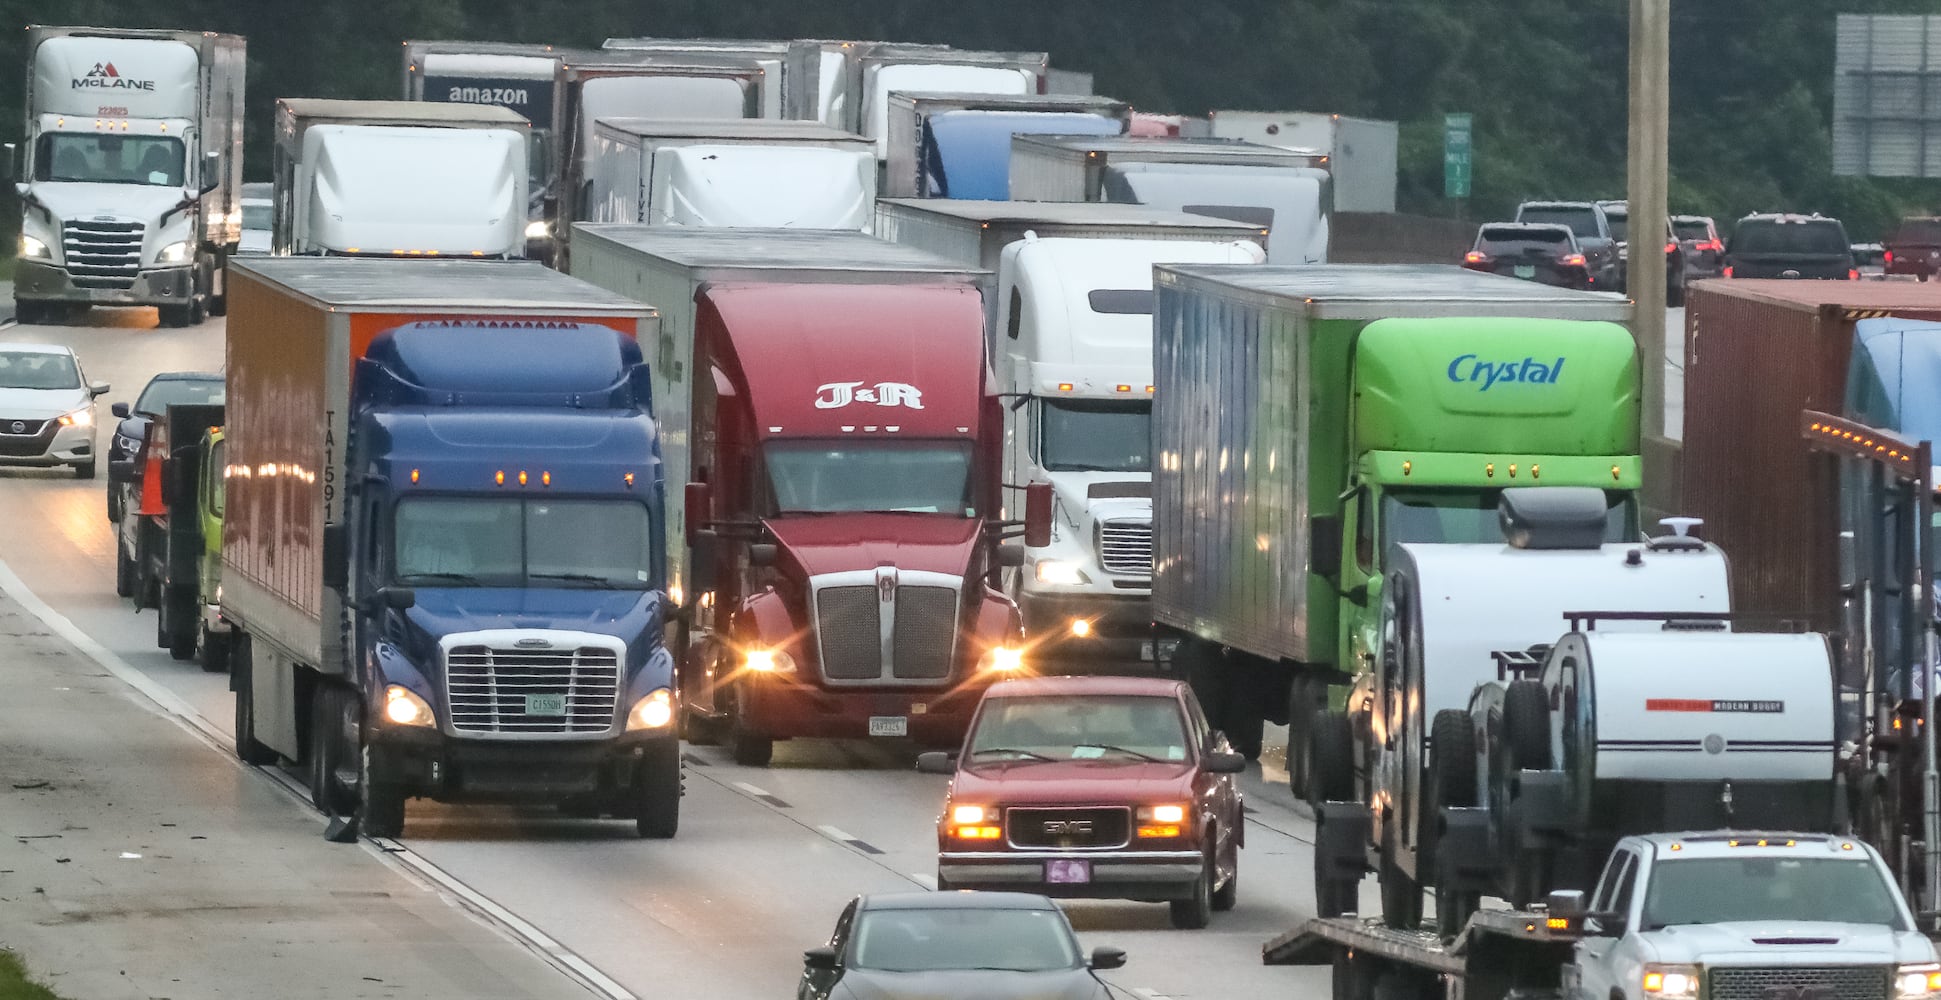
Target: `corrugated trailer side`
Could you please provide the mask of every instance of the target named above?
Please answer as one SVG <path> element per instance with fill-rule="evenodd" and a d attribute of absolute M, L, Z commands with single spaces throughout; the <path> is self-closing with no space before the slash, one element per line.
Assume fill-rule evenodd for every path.
<path fill-rule="evenodd" d="M 1083 152 L 1068 149 L 1042 137 L 1019 135 L 1013 138 L 1010 178 L 1011 199 L 1021 201 L 1076 202 L 1096 200 L 1096 174 L 1088 172 Z"/>
<path fill-rule="evenodd" d="M 1685 404 L 1679 513 L 1705 518 L 1705 533 L 1733 559 L 1734 606 L 1749 614 L 1807 622 L 1815 629 L 1837 629 L 1838 547 L 1837 488 L 1823 464 L 1811 461 L 1797 426 L 1803 408 L 1841 413 L 1856 321 L 1886 315 L 1916 319 L 1941 320 L 1941 287 L 1917 283 L 1742 280 L 1697 282 L 1691 289 L 1686 308 Z"/>
<path fill-rule="evenodd" d="M 982 259 L 982 234 L 980 225 L 972 220 L 941 215 L 897 200 L 879 199 L 876 210 L 875 235 L 892 242 L 920 248 L 954 260 L 974 264 Z"/>

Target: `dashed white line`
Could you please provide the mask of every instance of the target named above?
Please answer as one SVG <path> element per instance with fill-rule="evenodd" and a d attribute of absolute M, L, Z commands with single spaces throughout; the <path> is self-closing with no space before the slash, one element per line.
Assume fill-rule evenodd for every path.
<path fill-rule="evenodd" d="M 933 891 L 937 890 L 937 880 L 934 873 L 908 873 L 908 878 L 925 889 Z"/>

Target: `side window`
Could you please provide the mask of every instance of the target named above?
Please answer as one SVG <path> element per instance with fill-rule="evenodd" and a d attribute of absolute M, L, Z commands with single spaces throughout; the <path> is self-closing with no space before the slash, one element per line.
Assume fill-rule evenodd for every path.
<path fill-rule="evenodd" d="M 839 917 L 830 940 L 829 945 L 837 950 L 838 956 L 841 957 L 846 949 L 857 907 L 856 901 L 852 900 Z"/>
<path fill-rule="evenodd" d="M 1632 857 L 1629 851 L 1613 853 L 1602 873 L 1596 887 L 1589 907 L 1592 912 L 1610 912 L 1609 904 L 1617 892 L 1617 887 L 1629 869 Z"/>
<path fill-rule="evenodd" d="M 1375 529 L 1375 519 L 1369 490 L 1365 488 L 1357 492 L 1355 513 L 1356 519 L 1356 535 L 1355 542 L 1357 563 L 1364 573 L 1370 574 L 1374 573 L 1376 548 Z"/>
<path fill-rule="evenodd" d="M 1636 884 L 1638 880 L 1640 866 L 1636 855 L 1627 853 L 1625 865 L 1616 888 L 1615 896 L 1605 912 L 1628 914 L 1632 901 Z"/>
<path fill-rule="evenodd" d="M 218 441 L 212 446 L 205 471 L 205 477 L 208 483 L 207 509 L 210 514 L 220 519 L 224 513 L 224 502 L 226 486 L 225 466 L 226 442 Z"/>
<path fill-rule="evenodd" d="M 1020 338 L 1021 332 L 1021 316 L 1023 309 L 1023 302 L 1021 291 L 1014 287 L 1011 293 L 1007 326 L 1007 335 L 1009 339 L 1016 340 Z"/>
<path fill-rule="evenodd" d="M 1184 693 L 1190 731 L 1195 746 L 1203 753 L 1212 748 L 1212 732 L 1202 707 L 1189 687 Z"/>

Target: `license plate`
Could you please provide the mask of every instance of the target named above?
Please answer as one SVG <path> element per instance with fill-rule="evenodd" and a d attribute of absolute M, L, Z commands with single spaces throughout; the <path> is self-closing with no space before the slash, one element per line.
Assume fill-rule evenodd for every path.
<path fill-rule="evenodd" d="M 904 737 L 908 735 L 908 718 L 904 716 L 878 716 L 869 718 L 868 732 L 871 737 Z"/>
<path fill-rule="evenodd" d="M 566 714 L 566 700 L 564 694 L 535 694 L 525 696 L 525 714 L 529 716 L 540 716 L 561 717 Z"/>
<path fill-rule="evenodd" d="M 1091 863 L 1087 860 L 1060 859 L 1045 862 L 1045 880 L 1047 884 L 1088 884 L 1091 880 Z"/>
<path fill-rule="evenodd" d="M 1534 278 L 1536 269 L 1534 265 L 1518 265 L 1514 267 L 1514 273 L 1517 278 Z"/>

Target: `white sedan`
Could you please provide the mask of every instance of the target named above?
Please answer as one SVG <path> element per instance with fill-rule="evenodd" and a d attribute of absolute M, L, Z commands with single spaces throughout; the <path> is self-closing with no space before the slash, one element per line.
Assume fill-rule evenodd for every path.
<path fill-rule="evenodd" d="M 73 350 L 59 345 L 0 344 L 0 464 L 73 467 L 78 478 L 91 479 L 96 476 L 95 400 L 111 388 L 105 383 L 88 384 Z"/>

